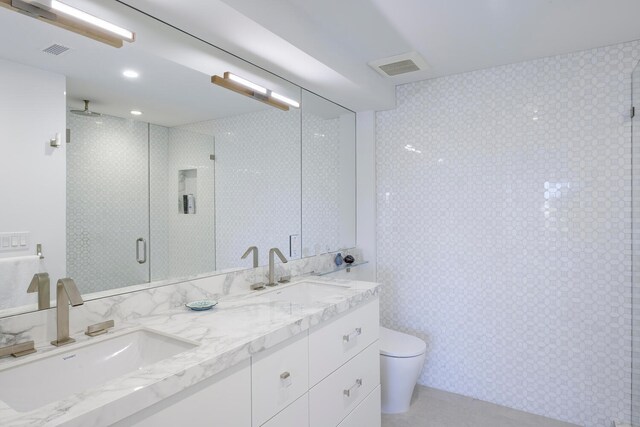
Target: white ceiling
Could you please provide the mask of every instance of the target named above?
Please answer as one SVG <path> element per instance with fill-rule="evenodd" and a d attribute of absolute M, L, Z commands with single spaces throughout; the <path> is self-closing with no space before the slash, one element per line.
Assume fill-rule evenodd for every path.
<path fill-rule="evenodd" d="M 436 77 L 640 39 L 640 1 L 632 0 L 310 0 L 122 0 L 127 3 L 235 53 L 292 81 L 357 110 L 391 108 L 394 102 L 393 88 L 396 84 Z M 429 65 L 429 69 L 391 79 L 381 77 L 367 66 L 368 61 L 412 51 L 420 52 Z"/>
<path fill-rule="evenodd" d="M 183 36 L 186 40 L 180 40 L 178 31 L 160 32 L 148 26 L 143 26 L 138 17 L 134 17 L 141 40 L 118 49 L 7 9 L 0 7 L 0 34 L 6 40 L 11 39 L 11 43 L 0 43 L 0 58 L 46 70 L 66 76 L 67 105 L 74 109 L 83 109 L 83 98 L 91 101 L 90 109 L 99 113 L 122 117 L 131 117 L 130 110 L 140 110 L 144 114 L 134 119 L 170 127 L 273 108 L 212 84 L 210 80 L 212 74 L 220 74 L 228 70 L 238 70 L 223 53 L 211 49 L 201 52 L 189 45 L 190 37 Z M 296 99 L 300 98 L 299 90 L 289 83 L 283 87 L 279 79 L 261 79 L 257 75 L 250 77 L 270 88 L 277 88 L 286 95 Z M 182 53 L 187 52 L 192 62 L 202 56 L 207 57 L 193 66 L 178 55 L 173 55 L 172 39 L 178 44 Z M 54 43 L 69 47 L 68 51 L 57 56 L 41 51 Z M 140 78 L 128 79 L 121 74 L 126 68 L 140 72 Z M 120 13 L 131 9 L 120 5 Z M 241 75 L 248 76 L 250 71 L 244 70 Z"/>

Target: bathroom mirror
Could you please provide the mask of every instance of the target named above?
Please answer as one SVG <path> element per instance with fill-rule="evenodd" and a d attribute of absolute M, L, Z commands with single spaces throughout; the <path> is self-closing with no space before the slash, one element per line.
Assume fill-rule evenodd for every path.
<path fill-rule="evenodd" d="M 302 256 L 310 256 L 355 246 L 356 240 L 356 173 L 354 165 L 356 160 L 355 133 L 355 113 L 303 89 L 302 99 L 302 172 Z"/>
<path fill-rule="evenodd" d="M 252 267 L 251 258 L 239 259 L 248 246 L 260 247 L 259 265 L 266 265 L 268 248 L 279 247 L 290 260 L 355 245 L 355 114 L 280 78 L 117 2 L 100 3 L 78 0 L 73 5 L 136 31 L 137 40 L 119 49 L 0 7 L 0 33 L 13 42 L 0 45 L 0 128 L 4 130 L 0 146 L 7 162 L 0 170 L 0 192 L 12 207 L 0 211 L 0 317 L 38 309 L 36 295 L 25 292 L 34 273 L 48 271 L 52 290 L 58 277 L 72 277 L 87 300 L 139 288 L 179 282 L 191 277 Z M 301 103 L 300 108 L 279 109 L 211 83 L 213 75 L 223 76 L 228 71 Z M 315 133 L 327 135 L 322 142 Z"/>

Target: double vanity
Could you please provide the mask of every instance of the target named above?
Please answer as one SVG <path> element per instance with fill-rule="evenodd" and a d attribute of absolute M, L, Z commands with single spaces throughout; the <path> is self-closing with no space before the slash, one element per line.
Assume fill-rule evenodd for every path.
<path fill-rule="evenodd" d="M 38 352 L 18 359 L 4 358 L 0 360 L 0 426 L 106 426 L 172 426 L 181 424 L 259 427 L 286 427 L 375 426 L 380 424 L 380 390 L 378 336 L 379 325 L 378 284 L 334 279 L 306 278 L 269 289 L 222 297 L 213 310 L 197 312 L 181 306 L 141 317 L 116 321 L 115 328 L 96 337 L 72 333 L 76 342 L 63 347 L 49 345 L 37 346 Z"/>

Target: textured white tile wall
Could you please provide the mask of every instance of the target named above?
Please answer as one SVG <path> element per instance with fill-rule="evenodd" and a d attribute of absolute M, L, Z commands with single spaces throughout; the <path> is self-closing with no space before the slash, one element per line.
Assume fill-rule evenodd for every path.
<path fill-rule="evenodd" d="M 170 172 L 169 165 L 169 128 L 151 124 L 149 128 L 149 169 L 150 215 L 149 266 L 151 281 L 162 280 L 168 278 L 170 269 L 169 256 L 170 243 L 169 238 L 169 225 L 170 209 L 176 205 L 175 200 L 170 198 L 169 187 Z"/>
<path fill-rule="evenodd" d="M 636 112 L 632 122 L 632 136 L 633 166 L 632 170 L 633 178 L 633 253 L 633 292 L 632 296 L 633 318 L 633 344 L 632 363 L 635 368 L 632 375 L 632 425 L 640 425 L 640 372 L 637 368 L 640 364 L 640 101 L 640 62 L 634 69 L 632 76 L 632 100 Z"/>
<path fill-rule="evenodd" d="M 378 278 L 384 285 L 381 304 L 382 324 L 420 336 L 428 342 L 427 360 L 419 383 L 590 427 L 609 427 L 612 419 L 630 420 L 630 378 L 631 166 L 629 109 L 631 70 L 640 56 L 640 43 L 635 42 L 404 85 L 397 88 L 398 108 L 377 114 Z"/>
<path fill-rule="evenodd" d="M 240 257 L 249 246 L 258 246 L 260 250 L 260 265 L 267 264 L 268 248 L 279 247 L 285 255 L 289 255 L 289 235 L 301 233 L 301 181 L 300 109 L 295 109 L 285 112 L 272 108 L 261 111 L 188 125 L 183 129 L 215 136 L 215 160 L 216 267 L 220 270 L 231 268 L 251 266 L 251 257 L 242 261 Z"/>
<path fill-rule="evenodd" d="M 214 152 L 214 140 L 212 136 L 181 129 L 171 128 L 169 132 L 169 141 L 168 152 L 169 166 L 167 170 L 169 185 L 166 199 L 169 218 L 169 277 L 174 278 L 209 272 L 216 270 L 215 234 L 214 175 L 214 162 L 209 158 Z M 197 177 L 196 214 L 179 214 L 178 179 L 179 169 L 197 169 Z"/>

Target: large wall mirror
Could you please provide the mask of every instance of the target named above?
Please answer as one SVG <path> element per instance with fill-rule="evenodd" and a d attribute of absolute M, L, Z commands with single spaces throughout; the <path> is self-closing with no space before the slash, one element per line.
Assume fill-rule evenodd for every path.
<path fill-rule="evenodd" d="M 130 290 L 132 286 L 174 283 L 196 276 L 252 267 L 252 257 L 239 258 L 250 245 L 260 248 L 259 265 L 266 265 L 268 248 L 277 247 L 291 260 L 355 246 L 355 113 L 117 2 L 76 1 L 72 5 L 134 30 L 138 40 L 116 48 L 0 6 L 0 33 L 7 42 L 0 45 L 0 150 L 5 161 L 0 169 L 0 193 L 6 202 L 0 213 L 0 317 L 38 309 L 37 296 L 26 292 L 34 273 L 49 272 L 52 290 L 57 278 L 72 277 L 87 300 Z M 212 83 L 212 76 L 224 77 L 228 71 L 301 104 L 297 107 L 263 102 Z"/>

